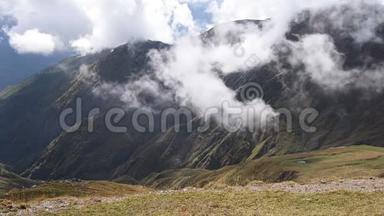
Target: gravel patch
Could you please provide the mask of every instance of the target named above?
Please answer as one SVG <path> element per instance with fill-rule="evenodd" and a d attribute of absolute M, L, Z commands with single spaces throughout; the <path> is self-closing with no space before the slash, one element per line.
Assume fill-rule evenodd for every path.
<path fill-rule="evenodd" d="M 380 178 L 370 178 L 368 179 L 349 179 L 334 181 L 320 181 L 316 183 L 306 184 L 300 184 L 293 182 L 288 182 L 269 184 L 262 183 L 258 184 L 254 184 L 247 186 L 248 189 L 255 192 L 260 191 L 280 191 L 298 193 L 324 193 L 338 191 L 366 192 L 384 192 L 384 179 Z"/>

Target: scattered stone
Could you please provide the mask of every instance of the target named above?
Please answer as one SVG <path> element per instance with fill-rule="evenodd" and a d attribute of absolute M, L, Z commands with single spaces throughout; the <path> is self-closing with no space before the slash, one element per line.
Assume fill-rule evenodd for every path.
<path fill-rule="evenodd" d="M 99 199 L 95 198 L 97 199 L 93 199 L 93 202 L 97 203 L 101 203 L 102 201 L 103 200 Z"/>
<path fill-rule="evenodd" d="M 18 206 L 18 209 L 26 209 L 27 208 L 26 205 L 22 204 Z"/>
<path fill-rule="evenodd" d="M 340 191 L 368 192 L 384 192 L 384 179 L 377 179 L 373 178 L 373 179 L 368 178 L 366 179 L 352 180 L 348 180 L 344 179 L 344 180 L 333 181 L 328 182 L 323 180 L 321 180 L 317 183 L 306 184 L 304 185 L 296 183 L 288 182 L 269 184 L 259 184 L 247 186 L 253 191 L 282 191 L 287 192 L 310 193 L 318 193 Z"/>

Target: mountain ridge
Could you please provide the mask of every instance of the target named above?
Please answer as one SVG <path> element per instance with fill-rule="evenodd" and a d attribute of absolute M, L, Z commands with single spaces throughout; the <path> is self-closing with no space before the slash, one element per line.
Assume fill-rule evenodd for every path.
<path fill-rule="evenodd" d="M 73 178 L 94 179 L 98 180 L 124 177 L 135 183 L 144 179 L 151 174 L 180 168 L 216 170 L 226 166 L 238 164 L 249 158 L 254 159 L 271 156 L 315 150 L 333 147 L 365 144 L 384 147 L 384 120 L 380 115 L 379 109 L 384 106 L 384 94 L 378 93 L 366 99 L 363 90 L 353 90 L 330 94 L 308 78 L 297 87 L 298 72 L 287 60 L 287 54 L 282 52 L 278 56 L 278 62 L 271 62 L 263 66 L 252 68 L 247 71 L 231 74 L 223 78 L 227 86 L 237 91 L 248 83 L 260 83 L 265 92 L 264 99 L 275 108 L 289 107 L 293 109 L 300 107 L 313 107 L 319 111 L 320 115 L 314 126 L 318 128 L 317 132 L 308 134 L 299 130 L 299 125 L 293 124 L 293 132 L 288 132 L 283 128 L 276 132 L 265 132 L 257 135 L 245 132 L 230 133 L 214 125 L 205 133 L 200 133 L 195 124 L 192 131 L 187 132 L 183 122 L 181 132 L 174 132 L 174 124 L 164 133 L 157 127 L 153 133 L 142 133 L 135 131 L 130 127 L 127 134 L 115 134 L 108 132 L 103 123 L 103 117 L 108 109 L 117 106 L 124 106 L 123 102 L 113 96 L 105 98 L 95 96 L 92 88 L 106 82 L 115 85 L 140 76 L 142 71 L 152 71 L 148 66 L 148 52 L 153 49 L 166 50 L 172 46 L 160 42 L 149 41 L 124 45 L 98 54 L 70 59 L 56 67 L 51 68 L 55 73 L 43 73 L 31 83 L 0 101 L 0 126 L 11 122 L 6 116 L 16 116 L 26 111 L 21 108 L 15 114 L 14 104 L 25 98 L 19 107 L 33 108 L 42 112 L 32 112 L 7 130 L 27 122 L 33 122 L 34 131 L 40 131 L 42 139 L 33 135 L 24 136 L 29 140 L 33 139 L 39 141 L 34 143 L 22 141 L 10 141 L 7 137 L 19 137 L 16 131 L 2 131 L 0 137 L 1 142 L 11 144 L 1 147 L 0 161 L 8 163 L 27 176 L 38 179 L 54 179 Z M 337 51 L 346 55 L 345 68 L 358 68 L 384 61 L 384 57 L 380 53 L 384 53 L 384 45 L 377 46 L 369 42 L 359 44 L 347 37 L 332 36 L 333 31 L 327 33 L 333 38 Z M 59 130 L 57 117 L 61 108 L 75 107 L 76 98 L 83 98 L 84 110 L 100 107 L 101 111 L 95 121 L 97 132 L 91 134 L 86 131 L 88 119 L 83 119 L 83 124 L 79 131 L 70 134 Z M 292 24 L 285 38 L 291 43 L 297 43 L 300 38 L 306 35 L 325 33 L 309 27 L 309 23 L 323 21 L 314 16 Z M 84 64 L 92 65 L 89 69 L 97 74 L 100 79 L 86 85 L 79 78 L 79 67 Z M 128 109 L 126 118 L 122 122 L 129 126 L 128 118 L 134 114 Z M 281 75 L 280 67 L 293 72 Z M 304 91 L 305 95 L 301 98 L 297 95 L 297 91 Z M 299 119 L 297 113 L 293 112 L 293 119 Z M 7 155 L 12 151 L 25 153 Z M 36 99 L 35 95 L 44 95 L 42 99 Z M 49 119 L 46 121 L 34 120 L 38 118 Z M 46 116 L 51 111 L 52 120 Z M 38 86 L 43 87 L 31 93 Z M 41 133 L 40 128 L 48 128 Z M 15 156 L 22 160 L 14 161 Z M 157 121 L 161 117 L 154 115 Z M 32 131 L 29 127 L 23 131 Z M 177 103 L 170 106 L 177 108 Z M 258 24 L 263 21 L 253 21 Z M 148 101 L 148 96 L 142 99 Z M 30 153 L 31 148 L 36 148 Z"/>

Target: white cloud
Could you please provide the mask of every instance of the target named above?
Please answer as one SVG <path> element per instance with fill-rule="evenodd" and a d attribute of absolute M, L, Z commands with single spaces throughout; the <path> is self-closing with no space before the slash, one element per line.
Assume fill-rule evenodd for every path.
<path fill-rule="evenodd" d="M 234 20 L 249 19 L 256 19 L 261 20 L 269 18 L 280 20 L 280 21 L 284 19 L 288 21 L 294 14 L 304 9 L 313 8 L 311 9 L 325 7 L 332 5 L 341 4 L 348 2 L 352 2 L 350 0 L 282 0 L 218 0 L 214 1 L 211 1 L 209 10 L 213 15 L 214 19 L 216 23 L 229 22 Z"/>
<path fill-rule="evenodd" d="M 160 1 L 140 0 L 112 1 L 102 0 L 98 1 L 80 0 L 80 5 L 90 21 L 93 27 L 92 31 L 72 41 L 71 44 L 74 48 L 82 52 L 89 51 L 89 45 L 91 44 L 93 49 L 99 50 L 108 47 L 116 46 L 125 43 L 129 40 L 140 39 L 148 39 L 161 41 L 170 43 L 173 42 L 175 34 L 180 25 L 190 31 L 194 31 L 194 22 L 190 11 L 187 4 L 176 0 Z"/>
<path fill-rule="evenodd" d="M 316 34 L 304 36 L 297 42 L 287 41 L 285 35 L 293 18 L 302 10 L 306 9 L 315 10 L 324 9 L 345 2 L 338 0 L 326 0 L 322 1 L 306 0 L 277 0 L 273 1 L 261 0 L 225 0 L 209 3 L 215 22 L 224 22 L 240 19 L 261 19 L 272 17 L 272 21 L 265 24 L 261 31 L 256 25 L 249 24 L 243 25 L 230 24 L 222 25 L 215 29 L 215 35 L 211 44 L 204 43 L 197 37 L 182 37 L 178 39 L 170 50 L 151 53 L 151 58 L 156 78 L 146 77 L 120 85 L 104 83 L 94 91 L 100 95 L 116 95 L 130 106 L 143 106 L 137 96 L 144 91 L 152 93 L 160 100 L 176 102 L 184 106 L 193 107 L 195 112 L 202 115 L 211 108 L 222 108 L 225 113 L 224 102 L 233 107 L 248 110 L 253 109 L 258 113 L 275 115 L 274 109 L 266 102 L 261 99 L 256 99 L 250 102 L 242 102 L 236 99 L 237 92 L 225 85 L 221 75 L 226 75 L 256 66 L 263 65 L 277 59 L 282 46 L 292 51 L 290 61 L 293 66 L 304 65 L 302 73 L 327 90 L 338 90 L 348 86 L 363 88 L 373 87 L 379 91 L 384 79 L 384 75 L 379 68 L 366 71 L 359 69 L 347 70 L 343 69 L 344 58 L 336 49 L 332 38 L 325 34 Z M 127 35 L 132 36 L 131 31 L 154 38 L 160 38 L 164 41 L 173 40 L 176 29 L 181 25 L 189 28 L 193 32 L 196 28 L 185 2 L 171 0 L 164 4 L 159 1 L 142 1 L 138 5 L 136 1 L 126 1 L 119 5 L 98 5 L 103 2 L 89 6 L 88 16 L 92 20 L 93 31 L 86 35 L 81 36 L 79 40 L 73 41 L 73 45 L 80 49 L 100 48 L 108 44 L 124 40 Z M 375 25 L 381 20 L 379 15 L 373 19 L 363 19 L 371 10 L 361 10 L 357 20 L 352 16 L 343 17 L 344 10 L 336 10 L 325 22 L 338 30 L 343 29 L 349 20 L 358 31 L 347 32 L 359 40 L 371 40 Z M 140 25 L 130 24 L 129 29 L 114 30 L 124 24 L 122 17 L 140 21 Z M 228 43 L 228 32 L 242 39 L 241 44 L 234 44 Z M 361 9 L 360 0 L 347 3 L 352 9 L 351 14 Z M 245 116 L 240 116 L 247 122 L 262 122 L 261 115 L 255 115 L 251 121 Z M 101 8 L 111 11 L 109 17 L 102 18 L 103 10 Z M 164 92 L 158 81 L 159 79 L 171 92 Z M 247 64 L 248 57 L 253 57 L 257 60 L 251 65 Z M 111 10 L 116 7 L 131 8 L 129 11 Z M 193 0 L 189 2 L 208 2 L 204 0 Z M 313 26 L 315 28 L 321 33 L 321 26 Z M 241 54 L 236 53 L 239 45 Z M 303 80 L 297 80 L 298 85 Z M 322 23 L 317 20 L 317 25 Z M 360 35 L 359 30 L 364 31 Z"/>
<path fill-rule="evenodd" d="M 220 43 L 214 43 L 210 45 L 204 44 L 199 38 L 189 37 L 182 38 L 176 42 L 175 46 L 171 49 L 163 52 L 153 51 L 151 54 L 152 65 L 158 79 L 162 81 L 168 88 L 173 89 L 177 102 L 183 106 L 192 106 L 196 114 L 203 118 L 207 112 L 213 108 L 219 109 L 221 111 L 211 116 L 221 121 L 226 119 L 221 118 L 223 113 L 230 114 L 232 119 L 241 120 L 242 127 L 249 127 L 256 129 L 247 123 L 256 123 L 258 128 L 263 127 L 268 119 L 263 117 L 271 117 L 276 115 L 272 107 L 260 98 L 254 100 L 250 102 L 241 102 L 236 98 L 237 92 L 226 86 L 218 71 L 227 74 L 233 73 L 240 69 L 244 69 L 246 57 L 235 55 L 235 46 L 224 42 L 228 32 L 232 32 L 239 36 L 243 36 L 245 43 L 251 44 L 251 40 L 255 42 L 268 35 L 268 29 L 264 35 L 255 25 L 244 26 L 229 25 L 218 32 L 212 40 Z M 254 42 L 254 46 L 246 51 L 260 51 L 260 61 L 263 57 L 271 58 L 269 50 L 262 50 L 268 48 Z M 234 122 L 220 122 L 226 126 L 233 124 Z M 241 110 L 239 115 L 233 112 L 235 110 Z M 249 116 L 247 111 L 251 111 L 253 115 Z"/>
<path fill-rule="evenodd" d="M 54 38 L 52 35 L 40 32 L 38 29 L 30 29 L 32 30 L 28 30 L 21 34 L 13 32 L 8 32 L 10 38 L 9 42 L 12 47 L 19 53 L 40 53 L 46 55 L 50 54 L 51 53 L 55 50 L 55 43 Z"/>
<path fill-rule="evenodd" d="M 328 89 L 340 89 L 344 87 L 351 82 L 351 73 L 342 69 L 343 61 L 343 55 L 337 52 L 335 46 L 331 37 L 327 35 L 319 34 L 314 34 L 303 37 L 299 43 L 295 43 L 291 44 L 293 51 L 290 60 L 292 65 L 304 64 L 305 68 L 305 72 L 308 73 L 313 81 L 320 84 Z"/>
<path fill-rule="evenodd" d="M 10 1 L 0 0 L 0 16 L 9 15 L 14 17 L 17 21 L 17 25 L 11 27 L 10 32 L 21 34 L 30 29 L 37 29 L 41 32 L 52 35 L 55 39 L 55 50 L 74 49 L 83 53 L 88 51 L 114 47 L 130 40 L 139 39 L 146 39 L 157 40 L 170 43 L 187 32 L 191 34 L 196 34 L 201 30 L 191 14 L 190 6 L 194 4 L 207 4 L 207 11 L 213 18 L 213 23 L 207 23 L 203 25 L 211 26 L 215 24 L 241 19 L 263 19 L 272 17 L 275 23 L 283 29 L 287 27 L 288 22 L 295 13 L 306 8 L 319 8 L 331 5 L 355 2 L 360 0 L 349 1 L 345 0 L 218 0 L 98 0 L 14 0 Z M 369 37 L 369 32 L 365 34 L 360 36 Z M 378 2 L 375 0 L 371 0 L 368 2 Z"/>
<path fill-rule="evenodd" d="M 186 1 L 178 0 L 100 0 L 96 1 L 92 0 L 15 0 L 7 2 L 0 1 L 0 16 L 8 15 L 13 17 L 17 20 L 17 24 L 9 29 L 9 32 L 19 35 L 30 29 L 39 29 L 39 31 L 52 35 L 55 39 L 55 46 L 58 50 L 69 49 L 73 48 L 81 52 L 85 52 L 114 47 L 132 40 L 139 39 L 146 39 L 157 40 L 165 42 L 173 42 L 174 38 L 180 35 L 178 30 L 182 29 L 192 32 L 198 31 Z"/>
<path fill-rule="evenodd" d="M 334 42 L 330 36 L 323 34 L 315 34 L 304 36 L 299 43 L 291 43 L 292 54 L 290 57 L 290 63 L 295 66 L 301 64 L 305 65 L 303 71 L 304 75 L 308 75 L 313 81 L 321 86 L 326 90 L 331 91 L 337 90 L 340 91 L 347 90 L 350 88 L 355 88 L 370 89 L 379 92 L 384 89 L 384 80 L 383 65 L 376 65 L 376 67 L 367 69 L 362 67 L 348 70 L 344 70 L 343 67 L 345 59 L 343 55 L 337 51 Z"/>

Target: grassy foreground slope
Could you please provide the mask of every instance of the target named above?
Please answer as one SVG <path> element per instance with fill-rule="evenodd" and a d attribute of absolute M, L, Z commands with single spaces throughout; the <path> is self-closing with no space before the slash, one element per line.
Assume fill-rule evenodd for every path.
<path fill-rule="evenodd" d="M 61 215 L 155 215 L 285 215 L 372 215 L 379 215 L 384 213 L 384 193 L 363 193 L 341 192 L 314 194 L 303 194 L 279 192 L 251 192 L 241 191 L 237 192 L 211 191 L 201 191 L 199 192 L 181 192 L 158 194 L 148 194 L 130 197 L 122 201 L 112 203 L 92 205 L 79 209 L 69 209 L 58 214 Z"/>
<path fill-rule="evenodd" d="M 100 202 L 111 199 L 114 200 L 118 200 L 131 195 L 142 193 L 149 193 L 150 189 L 139 186 L 134 186 L 103 181 L 54 181 L 52 182 L 44 182 L 29 188 L 19 189 L 13 189 L 4 194 L 0 198 L 0 215 L 4 214 L 19 215 L 39 215 L 47 211 L 55 212 L 65 207 L 73 204 L 82 205 L 90 205 L 90 203 Z"/>
<path fill-rule="evenodd" d="M 370 146 L 349 146 L 351 147 L 335 148 L 306 153 L 261 158 L 256 160 L 247 160 L 240 164 L 213 171 L 188 169 L 174 170 L 154 174 L 144 180 L 147 185 L 166 190 L 157 191 L 139 186 L 132 186 L 110 182 L 70 181 L 46 182 L 31 188 L 10 190 L 4 197 L 3 213 L 12 212 L 16 214 L 53 215 L 360 215 L 384 215 L 384 149 Z M 282 183 L 264 184 L 259 181 L 270 182 L 289 181 Z M 198 189 L 190 187 L 203 187 Z M 185 188 L 180 190 L 171 190 Z"/>
<path fill-rule="evenodd" d="M 149 191 L 143 187 L 137 186 L 133 186 L 111 182 L 101 181 L 84 181 L 80 182 L 60 181 L 55 182 L 48 182 L 40 184 L 35 187 L 23 189 L 14 189 L 6 193 L 3 198 L 11 201 L 20 203 L 23 202 L 32 202 L 39 201 L 52 198 L 63 197 L 75 197 L 79 198 L 84 197 L 103 197 L 120 196 L 124 196 L 130 194 L 140 193 Z"/>
<path fill-rule="evenodd" d="M 190 186 L 199 187 L 227 185 L 233 186 L 240 185 L 246 185 L 254 181 L 274 182 L 293 181 L 300 183 L 308 183 L 313 181 L 326 180 L 334 180 L 344 178 L 349 179 L 353 178 L 374 177 L 384 177 L 384 148 L 360 145 L 362 146 L 356 146 L 342 147 L 303 153 L 279 156 L 261 158 L 261 159 L 245 161 L 238 165 L 226 167 L 215 171 L 189 169 L 171 170 L 160 173 L 155 173 L 144 180 L 144 184 L 157 188 L 172 188 L 177 189 Z"/>

